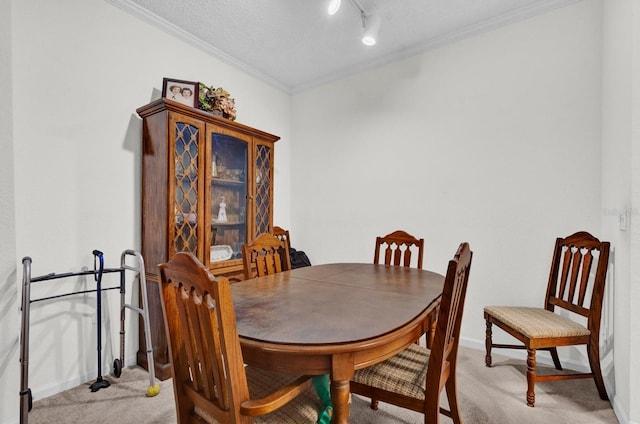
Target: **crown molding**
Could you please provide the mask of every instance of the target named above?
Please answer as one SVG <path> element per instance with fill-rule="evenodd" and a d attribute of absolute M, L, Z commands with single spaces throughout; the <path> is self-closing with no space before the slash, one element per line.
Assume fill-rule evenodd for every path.
<path fill-rule="evenodd" d="M 212 45 L 196 37 L 170 22 L 160 17 L 130 0 L 104 0 L 108 3 L 112 4 L 133 16 L 142 20 L 184 41 L 190 45 L 233 67 L 237 68 L 258 79 L 274 87 L 287 93 L 291 93 L 291 88 L 272 78 L 241 61 L 231 56 Z"/>
<path fill-rule="evenodd" d="M 256 78 L 288 94 L 294 94 L 361 72 L 413 56 L 476 35 L 502 27 L 557 9 L 576 3 L 583 0 L 548 0 L 515 10 L 509 13 L 477 23 L 453 32 L 447 33 L 418 45 L 369 61 L 349 67 L 308 82 L 294 86 L 290 86 L 267 75 L 253 67 L 229 55 L 210 44 L 188 33 L 181 28 L 154 14 L 130 0 L 104 0 L 142 20 L 155 26 L 197 48 L 229 65 L 239 69 Z"/>

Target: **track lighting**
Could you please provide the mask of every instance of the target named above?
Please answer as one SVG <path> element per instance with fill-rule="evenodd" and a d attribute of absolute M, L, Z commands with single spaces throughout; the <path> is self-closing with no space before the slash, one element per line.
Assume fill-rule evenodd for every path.
<path fill-rule="evenodd" d="M 363 31 L 362 43 L 368 46 L 372 46 L 376 44 L 381 21 L 380 16 L 375 14 L 369 15 L 367 14 L 357 0 L 351 0 L 351 3 L 357 8 L 360 13 Z M 341 7 L 341 0 L 329 0 L 327 10 L 330 15 L 335 15 Z"/>

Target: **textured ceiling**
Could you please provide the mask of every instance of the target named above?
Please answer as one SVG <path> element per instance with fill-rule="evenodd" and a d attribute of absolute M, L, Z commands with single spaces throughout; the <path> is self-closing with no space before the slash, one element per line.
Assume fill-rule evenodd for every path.
<path fill-rule="evenodd" d="M 368 14 L 376 13 L 382 18 L 377 44 L 369 48 L 360 42 L 362 30 L 360 12 L 351 0 L 343 0 L 342 8 L 335 16 L 328 16 L 325 0 L 109 0 L 113 3 L 139 17 L 162 27 L 184 38 L 222 60 L 244 69 L 253 75 L 288 92 L 296 92 L 372 66 L 411 55 L 457 39 L 542 13 L 581 0 L 356 0 Z"/>

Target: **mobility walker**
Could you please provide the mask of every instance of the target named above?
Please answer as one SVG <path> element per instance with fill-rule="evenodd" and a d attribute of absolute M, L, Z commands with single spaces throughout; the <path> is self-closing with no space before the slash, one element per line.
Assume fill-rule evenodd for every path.
<path fill-rule="evenodd" d="M 114 360 L 113 367 L 113 373 L 115 377 L 120 377 L 124 365 L 125 345 L 125 310 L 128 309 L 141 315 L 144 325 L 149 373 L 149 385 L 146 392 L 147 397 L 158 395 L 160 387 L 155 381 L 153 353 L 150 332 L 147 291 L 145 276 L 144 260 L 140 254 L 133 250 L 126 250 L 121 253 L 120 268 L 104 268 L 104 259 L 102 251 L 93 250 L 94 262 L 92 271 L 85 269 L 81 271 L 56 274 L 52 273 L 37 277 L 31 277 L 31 267 L 32 259 L 28 256 L 23 258 L 22 303 L 22 316 L 20 346 L 21 380 L 20 395 L 20 424 L 28 424 L 28 412 L 32 409 L 33 401 L 31 390 L 28 386 L 29 342 L 29 330 L 30 308 L 31 303 L 47 301 L 63 297 L 87 293 L 97 293 L 96 307 L 97 335 L 97 380 L 89 386 L 92 392 L 109 387 L 110 383 L 102 377 L 102 355 L 101 296 L 103 291 L 120 289 L 120 357 Z M 76 277 L 93 274 L 96 285 L 96 289 L 77 291 L 35 299 L 31 299 L 31 284 L 59 279 Z M 140 284 L 142 307 L 125 304 L 126 282 L 127 270 L 134 273 L 133 281 L 138 276 Z M 120 273 L 120 284 L 116 287 L 101 288 L 102 278 L 105 273 Z M 127 265 L 127 257 L 134 257 L 137 262 L 136 266 Z"/>

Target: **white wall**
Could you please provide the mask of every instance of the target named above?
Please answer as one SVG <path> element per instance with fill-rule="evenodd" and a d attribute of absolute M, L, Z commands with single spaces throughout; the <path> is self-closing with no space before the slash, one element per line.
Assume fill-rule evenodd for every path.
<path fill-rule="evenodd" d="M 601 35 L 599 2 L 587 1 L 568 7 L 293 96 L 293 196 L 296 200 L 292 224 L 298 241 L 314 262 L 371 261 L 375 236 L 403 228 L 426 239 L 425 268 L 443 271 L 461 241 L 469 241 L 475 255 L 463 333 L 468 339 L 484 339 L 483 305 L 517 302 L 540 306 L 546 287 L 549 262 L 555 237 L 583 229 L 600 235 L 600 137 Z"/>
<path fill-rule="evenodd" d="M 614 352 L 616 392 L 614 406 L 623 423 L 626 418 L 633 422 L 640 422 L 640 405 L 637 400 L 640 396 L 640 365 L 637 360 L 640 350 L 640 329 L 632 324 L 640 319 L 640 312 L 637 307 L 640 303 L 640 276 L 638 272 L 640 265 L 640 185 L 640 101 L 640 29 L 640 5 L 634 0 L 618 0 L 603 2 L 603 119 L 603 218 L 602 222 L 603 232 L 616 248 L 612 268 L 615 276 L 610 292 L 615 300 L 615 348 Z M 620 231 L 619 216 L 622 212 L 628 219 L 626 231 Z M 617 365 L 628 363 L 627 367 Z"/>
<path fill-rule="evenodd" d="M 629 363 L 630 339 L 624 336 L 630 332 L 630 288 L 629 283 L 630 275 L 629 254 L 630 232 L 619 232 L 619 215 L 631 205 L 631 179 L 631 122 L 630 118 L 631 94 L 631 28 L 629 20 L 631 4 L 626 1 L 605 2 L 603 9 L 603 137 L 603 230 L 615 245 L 612 269 L 615 274 L 615 286 L 610 286 L 609 291 L 613 296 L 616 306 L 614 315 L 615 327 L 614 335 L 616 342 L 614 352 L 615 363 Z M 626 371 L 616 369 L 614 375 L 617 388 L 624 388 L 615 398 L 617 403 L 624 406 L 624 410 L 629 411 L 630 393 L 629 389 L 630 377 Z"/>
<path fill-rule="evenodd" d="M 0 100 L 0 157 L 0 294 L 0 315 L 1 319 L 0 336 L 0 423 L 10 416 L 16 416 L 18 409 L 19 373 L 18 324 L 18 300 L 16 280 L 16 262 L 14 196 L 12 125 L 12 94 L 11 19 L 11 2 L 7 0 L 0 0 L 0 76 L 0 92 L 4 93 Z M 12 382 L 11 386 L 1 382 Z"/>
<path fill-rule="evenodd" d="M 13 8 L 13 20 L 2 13 L 2 65 L 13 62 L 13 87 L 16 92 L 13 107 L 3 97 L 0 107 L 13 112 L 13 142 L 5 132 L 11 127 L 2 125 L 2 202 L 2 217 L 8 216 L 11 231 L 15 209 L 15 236 L 7 230 L 9 240 L 17 239 L 16 244 L 2 242 L 2 258 L 10 258 L 10 264 L 0 266 L 0 285 L 8 278 L 12 286 L 21 276 L 21 268 L 15 276 L 16 261 L 26 255 L 33 257 L 33 275 L 77 270 L 93 264 L 92 249 L 104 251 L 107 268 L 119 266 L 120 253 L 127 248 L 140 249 L 140 199 L 141 123 L 134 110 L 159 96 L 163 77 L 179 78 L 224 87 L 236 98 L 238 121 L 282 137 L 276 145 L 275 202 L 275 222 L 288 227 L 290 213 L 289 172 L 290 116 L 288 95 L 238 71 L 174 36 L 140 20 L 104 0 L 63 0 L 52 2 L 25 0 L 9 2 L 3 0 L 3 9 Z M 95 310 L 95 294 L 33 305 L 31 319 L 30 386 L 38 398 L 97 377 Z M 0 423 L 16 420 L 18 395 L 17 328 L 19 324 L 17 315 L 11 328 L 2 324 L 3 340 L 0 361 L 0 396 L 10 407 L 0 407 Z M 109 369 L 114 356 L 119 356 L 119 298 L 114 290 L 105 299 L 106 317 L 112 317 L 103 324 L 110 332 L 104 335 L 104 367 Z M 89 281 L 41 285 L 40 293 L 49 293 L 61 287 L 73 289 L 96 287 Z M 128 358 L 133 358 L 137 349 L 137 317 L 128 318 L 131 332 L 127 341 Z M 17 314 L 19 301 L 15 294 L 2 297 L 2 310 Z M 15 153 L 14 174 L 11 170 L 11 155 L 4 155 L 13 146 Z M 15 205 L 10 190 L 15 179 Z M 4 52 L 8 47 L 13 47 L 13 57 Z M 8 79 L 1 78 L 2 89 Z"/>
<path fill-rule="evenodd" d="M 371 261 L 374 237 L 401 227 L 427 240 L 426 268 L 443 270 L 459 241 L 468 240 L 476 253 L 462 331 L 465 343 L 483 349 L 484 327 L 482 307 L 488 304 L 541 304 L 554 237 L 583 229 L 612 242 L 613 249 L 602 329 L 603 374 L 620 423 L 638 423 L 640 372 L 637 362 L 640 330 L 629 324 L 639 319 L 640 291 L 638 268 L 640 229 L 637 222 L 640 186 L 639 72 L 640 4 L 629 0 L 605 2 L 589 0 L 321 87 L 293 96 L 292 197 L 296 199 L 292 223 L 297 242 L 316 263 L 351 260 Z M 570 366 L 588 368 L 584 349 L 561 349 Z M 630 209 L 629 231 L 619 232 L 617 210 Z"/>
<path fill-rule="evenodd" d="M 371 261 L 375 237 L 401 228 L 426 239 L 425 268 L 443 271 L 460 241 L 469 241 L 475 255 L 462 332 L 466 343 L 483 349 L 485 327 L 481 308 L 490 304 L 542 305 L 555 237 L 584 229 L 602 238 L 601 168 L 602 2 L 593 0 L 575 4 L 314 89 L 293 96 L 292 196 L 295 200 L 292 220 L 296 243 L 307 252 L 312 262 Z M 617 384 L 612 371 L 612 313 L 609 294 L 603 329 L 605 345 L 605 377 L 610 388 Z M 560 355 L 572 365 L 588 367 L 585 348 L 567 348 Z M 493 331 L 496 341 L 510 341 L 509 335 Z M 624 361 L 618 373 L 629 369 Z"/>
<path fill-rule="evenodd" d="M 630 227 L 631 231 L 630 272 L 631 277 L 629 283 L 631 288 L 630 303 L 630 322 L 640 322 L 640 261 L 640 2 L 629 0 L 632 6 L 631 16 L 632 38 L 632 92 L 631 107 L 632 135 L 632 162 L 631 179 L 632 183 L 631 198 L 631 220 Z M 630 379 L 629 397 L 630 401 L 629 410 L 630 420 L 635 423 L 640 423 L 640 375 L 640 363 L 637 359 L 640 355 L 640 326 L 636 325 L 630 329 L 629 337 L 630 341 L 630 354 L 627 362 L 622 364 L 628 364 Z"/>

